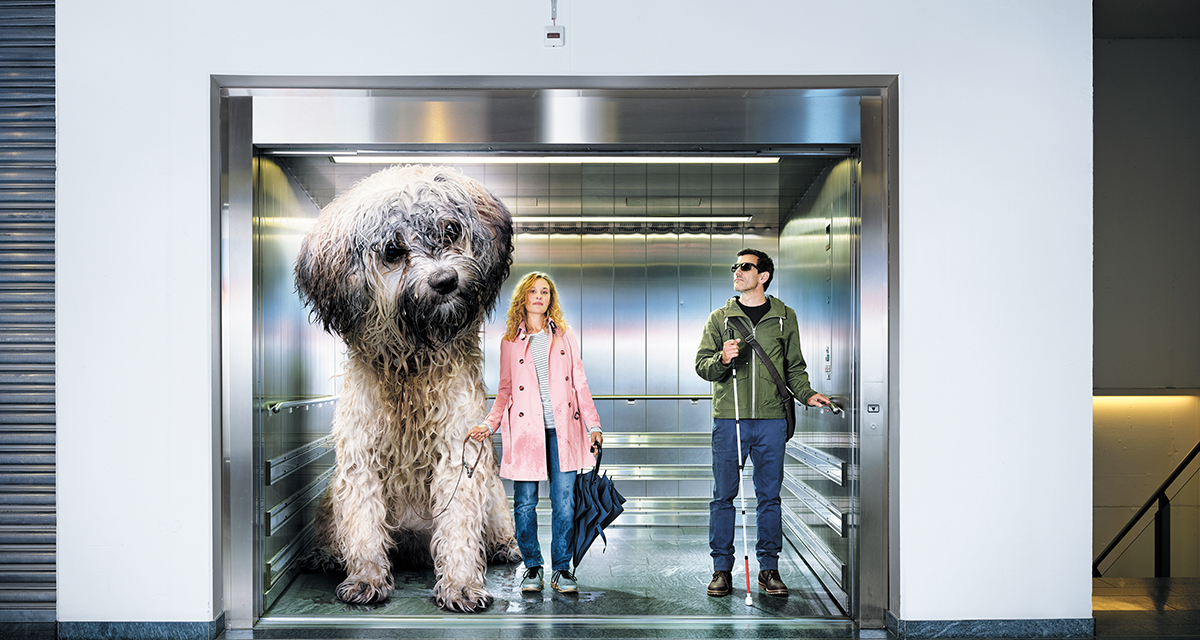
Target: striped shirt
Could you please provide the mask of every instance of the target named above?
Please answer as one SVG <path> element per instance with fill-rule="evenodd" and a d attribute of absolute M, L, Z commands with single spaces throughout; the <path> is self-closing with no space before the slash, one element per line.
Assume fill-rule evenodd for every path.
<path fill-rule="evenodd" d="M 555 429 L 554 413 L 549 390 L 549 373 L 548 358 L 550 335 L 544 327 L 543 330 L 530 335 L 530 347 L 537 376 L 542 403 L 545 429 Z"/>

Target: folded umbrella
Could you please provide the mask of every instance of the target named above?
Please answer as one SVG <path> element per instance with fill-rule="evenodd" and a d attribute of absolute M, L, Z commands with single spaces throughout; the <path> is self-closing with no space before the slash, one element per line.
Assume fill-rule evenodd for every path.
<path fill-rule="evenodd" d="M 626 500 L 616 489 L 611 478 L 604 474 L 599 473 L 602 455 L 602 447 L 597 444 L 596 464 L 593 470 L 577 475 L 575 482 L 574 495 L 575 512 L 573 526 L 569 540 L 575 567 L 578 567 L 582 559 L 596 538 L 601 537 L 607 545 L 603 529 L 610 525 L 624 509 L 622 505 Z"/>

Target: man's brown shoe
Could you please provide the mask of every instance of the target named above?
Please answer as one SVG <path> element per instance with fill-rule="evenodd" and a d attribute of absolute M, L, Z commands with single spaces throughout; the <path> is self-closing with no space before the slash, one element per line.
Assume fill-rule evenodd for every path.
<path fill-rule="evenodd" d="M 760 572 L 758 579 L 759 588 L 765 591 L 770 596 L 788 597 L 788 590 L 781 578 L 778 570 L 765 570 Z"/>
<path fill-rule="evenodd" d="M 714 571 L 712 580 L 707 587 L 707 595 L 719 597 L 731 595 L 732 589 L 732 580 L 730 571 Z"/>

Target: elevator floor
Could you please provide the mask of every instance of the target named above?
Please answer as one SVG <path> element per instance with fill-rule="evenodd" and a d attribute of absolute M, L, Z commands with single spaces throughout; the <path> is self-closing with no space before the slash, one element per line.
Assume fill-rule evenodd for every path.
<path fill-rule="evenodd" d="M 560 633 L 572 625 L 621 628 L 641 634 L 623 633 L 629 637 L 694 637 L 645 632 L 657 629 L 673 629 L 672 634 L 692 626 L 712 632 L 714 625 L 730 624 L 744 631 L 728 637 L 776 637 L 771 630 L 777 627 L 794 637 L 799 627 L 820 628 L 820 637 L 845 637 L 854 629 L 805 564 L 786 543 L 779 568 L 791 594 L 787 599 L 768 596 L 757 589 L 757 567 L 751 559 L 753 605 L 745 605 L 744 572 L 735 567 L 733 596 L 718 598 L 706 596 L 706 587 L 712 574 L 706 528 L 609 528 L 607 549 L 598 540 L 578 568 L 579 594 L 561 595 L 550 589 L 548 571 L 544 592 L 524 595 L 519 588 L 523 565 L 491 565 L 486 580 L 495 601 L 486 611 L 473 614 L 450 614 L 437 608 L 429 594 L 434 581 L 433 570 L 395 572 L 396 591 L 386 602 L 373 606 L 351 606 L 340 602 L 332 595 L 341 575 L 300 574 L 261 619 L 254 637 L 262 637 L 258 631 L 303 627 L 340 628 L 452 628 L 555 627 Z M 541 529 L 542 553 L 548 553 L 549 530 Z M 763 632 L 742 636 L 753 627 Z"/>

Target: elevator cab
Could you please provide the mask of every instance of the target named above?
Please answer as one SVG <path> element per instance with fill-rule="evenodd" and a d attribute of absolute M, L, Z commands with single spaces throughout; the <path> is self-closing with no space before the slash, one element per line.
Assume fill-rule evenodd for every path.
<path fill-rule="evenodd" d="M 704 626 L 731 619 L 764 627 L 881 628 L 888 590 L 888 202 L 888 86 L 813 88 L 811 79 L 744 79 L 745 87 L 730 90 L 727 79 L 572 79 L 496 79 L 487 90 L 464 78 L 432 88 L 413 78 L 370 90 L 239 87 L 233 78 L 222 91 L 218 150 L 222 179 L 223 440 L 227 470 L 223 496 L 226 624 L 232 629 L 332 626 L 395 627 L 549 624 Z M 487 585 L 496 602 L 484 613 L 449 616 L 432 604 L 430 570 L 396 568 L 397 594 L 378 607 L 348 607 L 332 596 L 340 577 L 302 572 L 298 562 L 312 542 L 314 511 L 335 466 L 330 428 L 346 352 L 340 340 L 313 324 L 295 292 L 292 271 L 299 244 L 323 207 L 362 178 L 388 166 L 411 163 L 447 165 L 486 185 L 512 212 L 515 236 L 512 272 L 481 335 L 485 387 L 495 393 L 504 312 L 516 281 L 528 271 L 547 271 L 555 280 L 567 323 L 575 329 L 605 435 L 603 468 L 627 500 L 624 512 L 579 567 L 580 597 L 525 596 L 512 587 L 520 565 L 490 566 Z M 786 444 L 781 568 L 793 595 L 780 600 L 755 592 L 752 607 L 702 593 L 712 569 L 707 542 L 711 473 L 712 386 L 694 374 L 695 353 L 707 315 L 734 294 L 730 266 L 741 248 L 765 250 L 777 263 L 770 293 L 796 310 L 811 384 L 845 411 L 797 407 L 797 434 Z M 746 482 L 749 541 L 755 540 L 753 484 Z M 549 524 L 548 500 L 539 504 L 539 523 Z"/>

